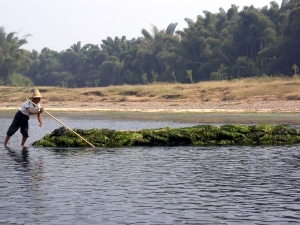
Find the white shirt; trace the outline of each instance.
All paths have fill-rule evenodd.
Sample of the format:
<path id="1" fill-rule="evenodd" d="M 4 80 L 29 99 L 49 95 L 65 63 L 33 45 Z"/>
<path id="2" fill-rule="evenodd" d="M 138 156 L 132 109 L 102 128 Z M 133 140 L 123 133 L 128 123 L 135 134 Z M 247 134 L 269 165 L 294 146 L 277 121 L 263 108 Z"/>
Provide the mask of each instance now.
<path id="1" fill-rule="evenodd" d="M 38 106 L 34 106 L 31 102 L 27 101 L 25 102 L 24 103 L 20 109 L 20 111 L 24 114 L 28 116 L 30 116 L 29 112 L 28 112 L 27 108 L 29 108 L 33 111 L 31 112 L 38 112 L 40 108 L 41 108 L 40 103 L 35 104 Z"/>

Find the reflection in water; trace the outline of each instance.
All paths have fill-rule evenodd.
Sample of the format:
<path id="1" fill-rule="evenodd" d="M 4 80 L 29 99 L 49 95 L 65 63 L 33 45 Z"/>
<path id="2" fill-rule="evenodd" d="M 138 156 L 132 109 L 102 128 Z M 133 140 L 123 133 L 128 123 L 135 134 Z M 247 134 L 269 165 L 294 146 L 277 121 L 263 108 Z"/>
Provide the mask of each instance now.
<path id="1" fill-rule="evenodd" d="M 21 152 L 18 152 L 10 148 L 7 148 L 8 152 L 8 155 L 12 157 L 16 162 L 21 163 L 22 166 L 27 167 L 29 162 L 28 160 L 29 154 L 27 153 L 29 153 L 26 147 L 23 147 Z"/>
<path id="2" fill-rule="evenodd" d="M 29 224 L 36 220 L 41 224 L 113 224 L 132 224 L 137 223 L 148 224 L 296 224 L 300 219 L 299 209 L 300 197 L 299 185 L 300 181 L 299 167 L 294 166 L 300 162 L 297 146 L 267 147 L 207 147 L 125 148 L 107 149 L 103 148 L 71 149 L 55 149 L 29 148 L 29 156 L 22 157 L 22 152 L 9 153 L 15 163 L 14 170 L 6 169 L 11 164 L 4 161 L 4 155 L 0 154 L 0 164 L 6 175 L 1 174 L 1 179 L 15 179 L 19 182 L 10 182 L 5 186 L 1 181 L 2 199 L 9 205 L 0 205 L 0 222 L 4 213 L 12 217 L 17 213 L 31 217 L 10 219 L 7 221 L 19 223 L 25 222 Z"/>
<path id="3" fill-rule="evenodd" d="M 16 163 L 9 165 L 13 165 L 15 172 L 12 171 L 13 177 L 8 177 L 9 181 L 6 187 L 9 188 L 9 192 L 12 194 L 13 198 L 9 200 L 11 204 L 15 204 L 28 205 L 27 209 L 24 208 L 24 213 L 30 213 L 33 215 L 40 215 L 44 214 L 43 209 L 43 200 L 47 194 L 43 188 L 43 156 L 38 156 L 38 158 L 30 159 L 30 151 L 27 147 L 23 147 L 20 149 L 15 150 L 11 148 L 6 149 L 7 151 L 7 155 Z M 17 188 L 15 187 L 20 187 L 21 189 Z M 16 197 L 20 196 L 20 198 Z M 25 206 L 21 206 L 22 208 Z"/>
<path id="4" fill-rule="evenodd" d="M 42 148 L 29 147 L 26 152 L 18 147 L 12 147 L 9 151 L 0 147 L 0 224 L 41 224 L 45 225 L 56 224 L 156 224 L 264 224 L 268 225 L 299 224 L 300 218 L 300 174 L 299 169 L 300 161 L 299 146 L 240 147 L 224 146 L 225 147 L 214 146 L 210 147 L 153 147 L 117 148 Z M 102 127 L 117 129 L 140 129 L 145 127 L 180 126 L 188 126 L 187 121 L 174 123 L 168 120 L 140 121 L 126 119 L 122 122 L 101 117 L 97 114 L 90 119 L 71 117 L 61 119 L 71 127 L 81 126 L 94 127 L 98 123 Z M 45 117 L 45 127 L 38 133 L 32 132 L 31 141 L 35 140 L 57 128 L 57 124 Z M 20 140 L 12 140 L 11 145 L 19 146 Z M 4 140 L 4 134 L 0 134 L 0 138 Z M 30 127 L 34 130 L 34 124 Z"/>

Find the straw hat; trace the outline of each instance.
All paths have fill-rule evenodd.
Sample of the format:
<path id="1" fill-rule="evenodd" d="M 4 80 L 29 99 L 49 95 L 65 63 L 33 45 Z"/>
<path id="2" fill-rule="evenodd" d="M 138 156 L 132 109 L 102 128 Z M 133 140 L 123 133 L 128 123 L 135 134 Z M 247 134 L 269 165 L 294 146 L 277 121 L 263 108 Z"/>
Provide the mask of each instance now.
<path id="1" fill-rule="evenodd" d="M 38 89 L 34 89 L 33 92 L 32 98 L 41 98 L 42 97 Z"/>

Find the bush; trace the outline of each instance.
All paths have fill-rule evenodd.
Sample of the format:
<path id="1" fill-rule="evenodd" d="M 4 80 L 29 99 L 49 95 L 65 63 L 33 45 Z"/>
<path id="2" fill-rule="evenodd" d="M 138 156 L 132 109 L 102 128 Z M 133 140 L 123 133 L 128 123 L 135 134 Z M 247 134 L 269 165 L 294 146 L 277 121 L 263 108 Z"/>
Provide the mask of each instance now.
<path id="1" fill-rule="evenodd" d="M 19 73 L 14 73 L 9 77 L 8 81 L 10 86 L 27 87 L 34 86 L 34 85 L 33 81 L 29 78 Z"/>

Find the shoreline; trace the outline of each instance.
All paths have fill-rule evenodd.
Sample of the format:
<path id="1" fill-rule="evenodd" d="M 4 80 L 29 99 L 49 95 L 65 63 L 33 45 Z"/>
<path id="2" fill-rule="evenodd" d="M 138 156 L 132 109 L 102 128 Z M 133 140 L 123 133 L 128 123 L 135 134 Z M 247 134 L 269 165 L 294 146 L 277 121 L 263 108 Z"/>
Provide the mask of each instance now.
<path id="1" fill-rule="evenodd" d="M 234 113 L 256 113 L 279 112 L 283 113 L 292 112 L 300 112 L 300 101 L 294 100 L 288 101 L 233 101 L 211 102 L 177 102 L 173 101 L 165 102 L 131 102 L 127 101 L 121 102 L 76 102 L 72 101 L 62 102 L 41 102 L 42 107 L 47 111 L 72 111 L 77 112 L 92 111 L 107 112 L 111 111 L 128 112 L 175 112 L 182 113 L 186 112 L 203 113 L 215 112 Z M 0 104 L 0 110 L 18 110 L 24 102 L 5 102 Z"/>

